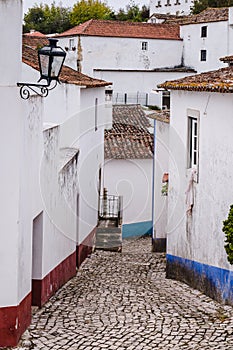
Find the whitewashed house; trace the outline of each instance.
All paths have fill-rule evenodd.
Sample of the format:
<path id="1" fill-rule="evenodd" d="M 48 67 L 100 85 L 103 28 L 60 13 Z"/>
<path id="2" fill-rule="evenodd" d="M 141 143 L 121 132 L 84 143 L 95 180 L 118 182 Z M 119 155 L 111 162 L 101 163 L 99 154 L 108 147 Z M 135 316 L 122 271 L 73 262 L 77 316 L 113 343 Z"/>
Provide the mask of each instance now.
<path id="1" fill-rule="evenodd" d="M 220 8 L 209 8 L 196 15 L 182 16 L 178 17 L 173 15 L 167 15 L 156 13 L 151 17 L 150 22 L 169 24 L 180 24 L 180 36 L 183 41 L 182 61 L 184 66 L 193 68 L 195 71 L 199 72 L 207 71 L 220 68 L 225 66 L 218 60 L 220 56 L 228 55 L 233 51 L 232 42 L 233 28 L 232 24 L 233 18 L 233 8 L 224 7 Z"/>
<path id="2" fill-rule="evenodd" d="M 76 273 L 76 268 L 92 249 L 92 240 L 97 222 L 99 171 L 104 159 L 104 126 L 111 122 L 111 104 L 105 105 L 105 87 L 108 83 L 85 76 L 64 66 L 61 76 L 61 84 L 51 91 L 46 99 L 34 94 L 27 100 L 22 100 L 16 83 L 22 81 L 35 82 L 39 79 L 36 52 L 30 42 L 23 42 L 23 66 L 22 62 L 22 45 L 21 26 L 22 0 L 7 0 L 0 3 L 0 27 L 4 35 L 0 38 L 1 47 L 5 55 L 1 55 L 0 62 L 1 140 L 0 160 L 1 164 L 1 196 L 0 203 L 1 211 L 0 278 L 1 282 L 0 301 L 0 347 L 15 346 L 21 335 L 30 324 L 31 304 L 41 306 L 63 284 Z"/>
<path id="3" fill-rule="evenodd" d="M 227 218 L 230 205 L 233 201 L 232 178 L 233 147 L 232 138 L 233 121 L 232 116 L 233 68 L 230 67 L 208 72 L 174 81 L 163 83 L 162 87 L 171 90 L 172 103 L 171 108 L 169 146 L 171 155 L 169 161 L 168 219 L 167 226 L 167 277 L 183 281 L 222 302 L 233 305 L 233 267 L 229 264 L 224 247 L 225 236 L 222 231 L 223 221 Z"/>
<path id="4" fill-rule="evenodd" d="M 153 154 L 153 130 L 150 122 L 140 105 L 113 105 L 113 125 L 112 129 L 105 132 L 105 152 L 104 175 L 104 186 L 108 191 L 109 195 L 123 195 L 123 215 L 122 232 L 123 238 L 134 236 L 140 236 L 152 232 L 152 176 Z"/>
<path id="5" fill-rule="evenodd" d="M 184 44 L 184 49 L 183 54 L 184 64 L 193 68 L 198 72 L 202 72 L 220 68 L 224 66 L 219 60 L 220 55 L 221 56 L 229 55 L 233 49 L 232 45 L 233 39 L 233 8 L 209 8 L 196 15 L 191 16 L 180 21 L 180 34 Z"/>
<path id="6" fill-rule="evenodd" d="M 189 15 L 194 2 L 193 0 L 150 0 L 149 5 L 150 12 L 150 16 L 151 16 L 155 13 L 168 14 L 180 16 L 179 15 Z"/>
<path id="7" fill-rule="evenodd" d="M 182 77 L 195 72 L 194 70 L 184 66 L 182 62 L 183 42 L 181 39 L 179 25 L 175 24 L 161 24 L 139 23 L 97 20 L 90 20 L 63 33 L 58 36 L 60 45 L 67 50 L 66 64 L 71 67 L 91 76 L 113 82 L 113 102 L 121 104 L 126 103 L 138 103 L 146 105 L 160 105 L 161 102 L 159 96 L 152 93 L 155 84 L 168 79 L 174 79 Z"/>
<path id="8" fill-rule="evenodd" d="M 163 110 L 161 111 L 157 111 L 149 115 L 154 121 L 155 146 L 154 148 L 155 152 L 154 173 L 154 180 L 153 178 L 154 185 L 152 191 L 154 190 L 153 197 L 154 195 L 153 206 L 153 226 L 152 237 L 153 251 L 158 252 L 166 252 L 167 222 L 168 198 L 169 172 L 169 135 L 170 127 L 169 123 L 170 117 L 170 110 Z"/>

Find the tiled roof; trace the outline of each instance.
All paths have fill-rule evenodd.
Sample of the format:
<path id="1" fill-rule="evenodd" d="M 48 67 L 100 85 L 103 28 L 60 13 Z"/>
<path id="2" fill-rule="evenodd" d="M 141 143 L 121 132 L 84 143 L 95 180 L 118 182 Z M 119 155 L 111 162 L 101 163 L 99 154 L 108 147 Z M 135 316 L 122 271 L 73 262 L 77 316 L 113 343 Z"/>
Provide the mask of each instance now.
<path id="1" fill-rule="evenodd" d="M 152 112 L 154 113 L 148 114 L 149 118 L 155 119 L 162 122 L 166 123 L 170 123 L 170 110 L 165 109 L 167 110 L 160 110 L 156 111 Z"/>
<path id="2" fill-rule="evenodd" d="M 111 83 L 98 79 L 92 78 L 77 71 L 67 66 L 63 66 L 59 79 L 61 82 L 73 84 L 81 86 L 92 87 L 98 87 L 110 85 Z M 48 44 L 48 39 L 38 38 L 27 37 L 23 36 L 23 55 L 22 59 L 24 63 L 28 65 L 37 70 L 39 70 L 37 51 L 38 47 L 41 47 Z"/>
<path id="3" fill-rule="evenodd" d="M 28 33 L 23 34 L 26 36 L 33 37 L 39 37 L 46 38 L 46 35 L 38 31 L 33 31 L 33 30 Z"/>
<path id="4" fill-rule="evenodd" d="M 95 68 L 94 71 L 99 72 L 103 71 L 112 72 L 152 72 L 179 72 L 192 73 L 196 73 L 196 70 L 190 67 L 184 66 L 175 66 L 173 67 L 166 67 L 151 69 L 118 69 L 100 68 Z"/>
<path id="5" fill-rule="evenodd" d="M 148 130 L 151 126 L 148 118 L 147 118 L 140 105 L 113 105 L 113 129 L 105 131 L 105 159 L 149 159 L 153 158 L 153 135 Z"/>
<path id="6" fill-rule="evenodd" d="M 189 18 L 190 16 L 179 15 L 177 16 L 178 15 L 166 14 L 159 13 L 155 13 L 151 15 L 149 19 L 154 18 L 164 20 L 164 22 L 170 21 L 170 22 L 175 20 L 176 21 L 177 19 L 178 23 L 181 19 L 182 20 L 186 18 Z"/>
<path id="7" fill-rule="evenodd" d="M 171 19 L 167 19 L 166 23 L 176 23 L 182 25 L 192 24 L 199 23 L 205 23 L 222 21 L 226 21 L 228 20 L 229 12 L 229 8 L 227 7 L 224 7 L 220 8 L 208 8 L 200 13 L 195 15 L 186 16 L 183 18 Z"/>
<path id="8" fill-rule="evenodd" d="M 233 62 L 233 55 L 228 56 L 222 57 L 221 56 L 220 61 L 221 61 L 225 63 L 228 63 Z"/>
<path id="9" fill-rule="evenodd" d="M 181 40 L 180 35 L 180 30 L 178 25 L 174 24 L 158 24 L 144 23 L 132 22 L 120 21 L 98 20 L 94 20 L 92 19 L 84 23 L 74 27 L 58 35 L 58 37 L 74 36 L 78 35 L 93 36 L 116 37 L 146 38 L 157 39 L 177 40 Z"/>
<path id="10" fill-rule="evenodd" d="M 216 92 L 225 93 L 233 93 L 233 68 L 231 65 L 230 67 L 222 68 L 218 70 L 203 73 L 196 75 L 183 78 L 178 80 L 168 81 L 157 86 L 159 87 L 172 90 L 177 90 L 200 91 Z"/>

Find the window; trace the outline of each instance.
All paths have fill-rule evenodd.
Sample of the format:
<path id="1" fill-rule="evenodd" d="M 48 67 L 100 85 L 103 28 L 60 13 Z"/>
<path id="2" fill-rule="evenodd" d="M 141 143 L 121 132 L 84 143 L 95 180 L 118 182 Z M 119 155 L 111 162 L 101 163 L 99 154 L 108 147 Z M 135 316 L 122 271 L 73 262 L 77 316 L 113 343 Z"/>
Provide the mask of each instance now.
<path id="1" fill-rule="evenodd" d="M 206 38 L 207 36 L 207 26 L 202 26 L 201 29 L 201 36 L 202 38 Z"/>
<path id="2" fill-rule="evenodd" d="M 74 39 L 69 39 L 69 50 L 71 50 L 75 47 L 74 43 Z"/>
<path id="3" fill-rule="evenodd" d="M 98 98 L 95 98 L 95 131 L 99 130 L 98 129 Z"/>
<path id="4" fill-rule="evenodd" d="M 170 109 L 170 92 L 168 91 L 163 91 L 162 94 L 162 109 Z"/>
<path id="5" fill-rule="evenodd" d="M 105 92 L 105 101 L 112 101 L 113 90 L 111 89 L 106 89 Z"/>
<path id="6" fill-rule="evenodd" d="M 148 50 L 148 42 L 142 42 L 141 45 L 141 49 L 145 51 Z"/>
<path id="7" fill-rule="evenodd" d="M 199 146 L 199 135 L 198 122 L 198 118 L 196 117 L 190 117 L 189 115 L 188 120 L 188 168 L 194 168 L 198 166 Z"/>
<path id="8" fill-rule="evenodd" d="M 206 61 L 207 59 L 207 51 L 205 50 L 201 50 L 200 55 L 200 60 L 202 61 Z"/>
<path id="9" fill-rule="evenodd" d="M 78 58 L 77 60 L 77 71 L 80 72 L 81 72 L 81 62 Z"/>

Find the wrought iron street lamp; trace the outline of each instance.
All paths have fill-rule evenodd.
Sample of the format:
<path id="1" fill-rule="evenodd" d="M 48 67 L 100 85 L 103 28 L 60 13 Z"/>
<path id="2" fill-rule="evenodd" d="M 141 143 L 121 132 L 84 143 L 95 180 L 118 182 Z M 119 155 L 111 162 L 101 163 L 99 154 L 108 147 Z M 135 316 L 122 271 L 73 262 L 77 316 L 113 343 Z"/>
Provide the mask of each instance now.
<path id="1" fill-rule="evenodd" d="M 38 50 L 38 57 L 40 73 L 40 78 L 37 84 L 25 83 L 16 83 L 20 88 L 20 94 L 23 99 L 27 99 L 30 97 L 31 91 L 43 97 L 47 96 L 49 91 L 55 88 L 59 80 L 59 76 L 65 59 L 66 53 L 62 48 L 57 46 L 58 39 L 53 38 L 49 38 L 49 45 L 45 46 Z M 42 80 L 46 80 L 47 84 L 38 84 Z M 52 81 L 56 83 L 50 88 L 50 86 Z"/>

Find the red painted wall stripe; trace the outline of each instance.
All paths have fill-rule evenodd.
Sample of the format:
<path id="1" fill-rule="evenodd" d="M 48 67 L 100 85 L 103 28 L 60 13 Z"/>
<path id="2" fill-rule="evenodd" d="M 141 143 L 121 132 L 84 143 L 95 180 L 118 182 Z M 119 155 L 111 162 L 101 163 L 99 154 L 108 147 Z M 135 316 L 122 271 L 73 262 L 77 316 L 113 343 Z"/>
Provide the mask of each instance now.
<path id="1" fill-rule="evenodd" d="M 96 228 L 94 228 L 91 232 L 85 239 L 81 244 L 76 247 L 76 264 L 79 268 L 82 263 L 87 257 L 87 256 L 91 254 L 93 250 L 95 236 L 96 234 Z"/>
<path id="2" fill-rule="evenodd" d="M 4 307 L 0 309 L 0 347 L 4 347 L 15 346 L 17 345 L 21 336 L 30 324 L 31 320 L 31 293 L 29 293 L 22 301 L 18 306 Z"/>
<path id="3" fill-rule="evenodd" d="M 76 275 L 76 252 L 74 252 L 57 266 L 47 275 L 41 280 L 32 280 L 32 305 L 38 306 L 40 307 L 48 301 L 51 296 L 55 294 L 55 292 L 71 278 Z"/>

